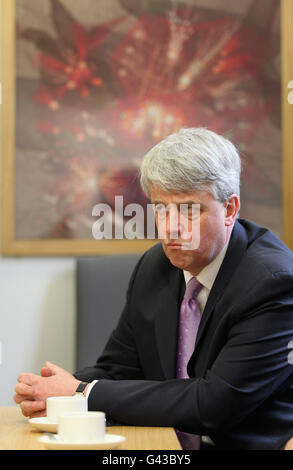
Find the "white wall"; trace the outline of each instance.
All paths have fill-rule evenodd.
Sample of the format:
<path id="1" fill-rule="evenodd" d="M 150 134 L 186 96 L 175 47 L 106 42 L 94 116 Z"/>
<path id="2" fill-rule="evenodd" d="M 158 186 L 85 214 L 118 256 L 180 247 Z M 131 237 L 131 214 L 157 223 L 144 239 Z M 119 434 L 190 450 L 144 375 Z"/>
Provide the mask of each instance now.
<path id="1" fill-rule="evenodd" d="M 14 390 L 19 372 L 31 372 L 38 373 L 45 360 L 54 362 L 72 372 L 74 371 L 75 351 L 75 261 L 71 258 L 5 258 L 0 256 L 0 406 L 6 406 L 14 404 L 13 399 Z M 2 4 L 0 0 L 0 18 Z M 0 68 L 0 82 L 1 80 L 1 66 Z"/>
<path id="2" fill-rule="evenodd" d="M 39 373 L 44 362 L 48 360 L 59 365 L 73 373 L 75 366 L 75 264 L 74 259 L 46 259 L 42 258 L 30 259 L 26 258 L 18 259 L 8 259 L 0 258 L 0 340 L 2 347 L 0 370 L 0 406 L 14 405 L 13 396 L 18 374 L 22 372 L 28 372 Z"/>

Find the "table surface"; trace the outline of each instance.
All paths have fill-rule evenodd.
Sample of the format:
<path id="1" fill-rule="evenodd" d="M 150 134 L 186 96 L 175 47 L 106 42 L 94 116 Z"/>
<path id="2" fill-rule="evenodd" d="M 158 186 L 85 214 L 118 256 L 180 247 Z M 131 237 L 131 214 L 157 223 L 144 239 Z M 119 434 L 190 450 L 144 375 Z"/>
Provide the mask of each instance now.
<path id="1" fill-rule="evenodd" d="M 0 407 L 0 450 L 45 450 L 44 445 L 38 442 L 38 438 L 44 433 L 39 432 L 28 423 L 28 419 L 23 416 L 18 406 L 13 406 L 9 407 Z M 125 450 L 182 450 L 175 432 L 172 428 L 160 427 L 113 426 L 107 428 L 107 432 L 111 434 L 122 435 L 127 439 L 121 445 L 118 449 Z"/>

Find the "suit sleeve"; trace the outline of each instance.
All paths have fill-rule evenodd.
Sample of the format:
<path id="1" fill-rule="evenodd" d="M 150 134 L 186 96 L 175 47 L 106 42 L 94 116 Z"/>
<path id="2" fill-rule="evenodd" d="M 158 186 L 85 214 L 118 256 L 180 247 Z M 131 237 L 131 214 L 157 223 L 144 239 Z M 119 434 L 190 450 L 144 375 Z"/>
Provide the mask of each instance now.
<path id="1" fill-rule="evenodd" d="M 109 418 L 130 425 L 159 426 L 170 426 L 186 432 L 201 434 L 211 434 L 220 430 L 228 430 L 244 420 L 260 406 L 275 392 L 279 389 L 293 372 L 292 366 L 288 361 L 288 344 L 293 336 L 293 317 L 292 276 L 282 272 L 258 283 L 247 295 L 252 299 L 259 299 L 259 290 L 266 293 L 266 301 L 257 304 L 243 312 L 235 311 L 235 316 L 231 315 L 231 324 L 227 330 L 227 339 L 215 361 L 203 377 L 160 381 L 136 380 L 133 373 L 133 380 L 116 380 L 102 379 L 93 388 L 89 398 L 89 410 L 103 410 Z M 137 357 L 129 370 L 139 372 Z"/>

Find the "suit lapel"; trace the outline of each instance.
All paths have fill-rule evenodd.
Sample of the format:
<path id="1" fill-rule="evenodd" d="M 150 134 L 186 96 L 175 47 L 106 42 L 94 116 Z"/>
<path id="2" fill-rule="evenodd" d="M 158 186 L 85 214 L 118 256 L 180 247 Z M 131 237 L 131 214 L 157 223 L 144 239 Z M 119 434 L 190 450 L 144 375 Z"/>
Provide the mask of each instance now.
<path id="1" fill-rule="evenodd" d="M 168 268 L 165 272 L 158 287 L 160 291 L 160 299 L 158 311 L 155 317 L 155 331 L 158 351 L 162 366 L 166 379 L 170 379 L 175 377 L 176 367 L 177 337 L 178 321 L 180 306 L 184 293 L 184 279 L 182 270 L 174 267 L 168 262 Z M 203 313 L 198 332 L 194 352 L 188 364 L 188 372 L 192 374 L 192 365 L 200 342 L 209 320 L 213 312 L 215 305 L 219 300 L 240 262 L 248 243 L 245 229 L 236 221 L 225 257 L 216 278 Z"/>
<path id="2" fill-rule="evenodd" d="M 163 369 L 166 379 L 170 379 L 175 377 L 176 362 L 177 342 L 178 314 L 182 297 L 183 275 L 182 270 L 176 268 L 170 264 L 170 268 L 166 274 L 160 287 L 160 309 L 155 318 L 155 330 L 158 350 Z"/>
<path id="3" fill-rule="evenodd" d="M 247 247 L 248 241 L 245 229 L 236 220 L 231 236 L 228 248 L 224 259 L 218 273 L 208 298 L 206 305 L 202 314 L 202 318 L 199 327 L 195 345 L 195 349 L 188 364 L 188 373 L 192 372 L 192 365 L 203 334 L 207 326 L 216 304 L 220 299 L 236 269 L 239 265 L 242 257 Z"/>

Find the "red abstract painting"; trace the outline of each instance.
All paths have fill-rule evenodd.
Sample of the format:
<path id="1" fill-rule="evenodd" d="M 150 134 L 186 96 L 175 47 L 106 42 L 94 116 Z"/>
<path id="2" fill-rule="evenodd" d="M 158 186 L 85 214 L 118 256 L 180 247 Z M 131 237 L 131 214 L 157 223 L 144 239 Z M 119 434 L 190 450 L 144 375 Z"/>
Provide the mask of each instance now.
<path id="1" fill-rule="evenodd" d="M 92 207 L 103 201 L 114 207 L 115 195 L 123 195 L 125 204 L 137 202 L 145 206 L 148 202 L 140 188 L 138 174 L 139 165 L 146 151 L 163 138 L 183 127 L 205 126 L 231 139 L 238 148 L 243 158 L 242 197 L 241 215 L 269 227 L 281 236 L 281 196 L 280 65 L 280 43 L 279 2 L 274 0 L 202 1 L 109 0 L 105 1 L 17 0 L 17 37 L 16 184 L 16 210 L 15 223 L 17 239 L 92 239 Z M 124 224 L 127 218 L 122 213 L 118 223 Z"/>

